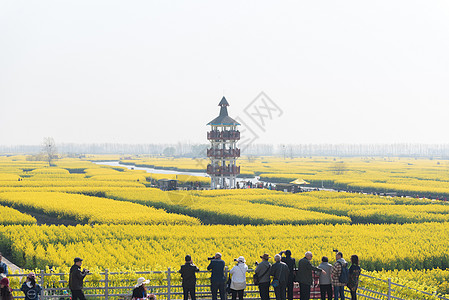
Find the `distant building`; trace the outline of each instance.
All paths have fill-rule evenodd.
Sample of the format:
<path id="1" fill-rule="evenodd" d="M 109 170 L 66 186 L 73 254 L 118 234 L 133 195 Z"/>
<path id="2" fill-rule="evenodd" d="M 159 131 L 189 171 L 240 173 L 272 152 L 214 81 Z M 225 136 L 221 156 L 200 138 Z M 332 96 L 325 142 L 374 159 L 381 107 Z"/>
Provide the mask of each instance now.
<path id="1" fill-rule="evenodd" d="M 224 188 L 236 188 L 236 176 L 240 174 L 240 166 L 235 165 L 237 158 L 240 157 L 240 149 L 237 148 L 237 141 L 240 140 L 240 133 L 237 128 L 240 124 L 232 118 L 228 116 L 227 108 L 229 104 L 224 96 L 219 103 L 220 108 L 220 112 L 219 116 L 207 124 L 211 126 L 211 131 L 207 132 L 207 137 L 211 144 L 211 148 L 207 150 L 207 155 L 211 161 L 207 168 L 207 172 L 211 177 L 211 189 Z"/>
<path id="2" fill-rule="evenodd" d="M 177 180 L 161 179 L 159 180 L 158 181 L 158 185 L 161 190 L 165 191 L 176 190 L 177 188 Z"/>

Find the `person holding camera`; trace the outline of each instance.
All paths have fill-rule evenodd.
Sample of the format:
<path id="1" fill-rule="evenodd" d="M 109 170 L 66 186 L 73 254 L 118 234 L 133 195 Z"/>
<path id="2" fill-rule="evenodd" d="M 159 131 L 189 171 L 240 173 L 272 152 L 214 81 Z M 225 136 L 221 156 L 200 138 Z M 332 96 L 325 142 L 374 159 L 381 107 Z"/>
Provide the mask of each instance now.
<path id="1" fill-rule="evenodd" d="M 262 262 L 260 263 L 255 262 L 257 266 L 255 270 L 255 275 L 256 273 L 258 283 L 261 300 L 268 300 L 270 299 L 269 295 L 270 279 L 270 275 L 269 270 L 270 272 L 271 265 L 268 261 L 270 257 L 267 253 L 266 253 L 259 257 L 262 259 Z"/>
<path id="2" fill-rule="evenodd" d="M 220 253 L 216 253 L 214 257 L 208 258 L 210 261 L 210 263 L 206 269 L 211 271 L 211 288 L 212 300 L 217 300 L 217 293 L 219 290 L 220 296 L 220 300 L 226 300 L 226 278 L 224 272 L 225 266 L 225 262 L 220 258 L 222 257 Z"/>
<path id="3" fill-rule="evenodd" d="M 85 277 L 89 272 L 89 270 L 85 269 L 81 270 L 82 261 L 83 261 L 81 258 L 77 257 L 74 260 L 74 265 L 71 267 L 69 277 L 69 289 L 71 290 L 72 296 L 71 300 L 78 300 L 76 299 L 84 300 L 86 299 L 82 290 L 83 288 L 83 281 Z"/>
<path id="4" fill-rule="evenodd" d="M 244 290 L 246 287 L 246 272 L 248 271 L 248 267 L 245 260 L 243 256 L 241 256 L 237 259 L 234 259 L 234 261 L 237 261 L 237 265 L 236 265 L 230 270 L 231 278 L 231 283 L 230 287 L 232 296 L 232 300 L 236 300 L 238 294 L 239 300 L 243 300 L 243 294 Z"/>
<path id="5" fill-rule="evenodd" d="M 40 285 L 36 283 L 36 279 L 35 274 L 36 273 L 32 272 L 27 275 L 26 281 L 21 285 L 23 286 L 19 289 L 25 294 L 25 300 L 39 300 L 40 298 L 41 293 L 42 289 Z"/>
<path id="6" fill-rule="evenodd" d="M 332 268 L 332 272 L 331 276 L 332 280 L 332 284 L 334 288 L 334 299 L 337 300 L 339 299 L 344 300 L 345 298 L 344 292 L 344 288 L 347 283 L 347 277 L 345 278 L 344 279 L 342 275 L 347 275 L 346 273 L 348 264 L 343 257 L 343 256 L 342 252 L 337 252 L 336 255 L 336 261 L 333 266 Z"/>
<path id="7" fill-rule="evenodd" d="M 195 265 L 193 264 L 192 259 L 190 255 L 186 255 L 185 260 L 185 264 L 180 267 L 182 268 L 178 271 L 181 275 L 182 279 L 182 284 L 184 300 L 188 300 L 188 297 L 190 293 L 191 300 L 196 300 L 195 290 L 196 284 L 196 272 L 199 272 L 199 268 Z"/>
<path id="8" fill-rule="evenodd" d="M 284 250 L 286 251 L 282 251 L 279 253 L 281 256 L 281 261 L 285 263 L 289 268 L 289 274 L 287 284 L 287 299 L 289 300 L 293 300 L 293 286 L 295 275 L 296 261 L 294 260 L 296 259 L 291 257 L 291 251 L 289 250 Z M 285 257 L 282 257 L 283 254 L 285 254 Z"/>

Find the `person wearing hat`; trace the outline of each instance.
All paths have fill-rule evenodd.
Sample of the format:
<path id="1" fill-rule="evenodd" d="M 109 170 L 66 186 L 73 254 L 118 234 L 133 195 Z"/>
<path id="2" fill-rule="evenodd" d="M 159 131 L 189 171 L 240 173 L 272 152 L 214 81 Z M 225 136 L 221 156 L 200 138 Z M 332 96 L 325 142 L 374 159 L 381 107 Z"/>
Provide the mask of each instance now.
<path id="1" fill-rule="evenodd" d="M 261 256 L 262 262 L 257 264 L 257 266 L 255 270 L 255 274 L 257 274 L 259 282 L 258 287 L 259 285 L 259 291 L 261 299 L 262 300 L 269 300 L 270 277 L 270 271 L 271 265 L 268 260 L 270 259 L 270 256 L 266 253 Z"/>
<path id="2" fill-rule="evenodd" d="M 285 263 L 289 268 L 289 275 L 287 283 L 287 299 L 289 300 L 293 300 L 293 285 L 295 276 L 295 272 L 296 264 L 295 258 L 293 258 L 290 250 L 284 250 L 286 251 L 282 251 L 279 253 L 281 256 L 281 261 Z M 282 254 L 285 254 L 285 257 L 282 256 Z"/>
<path id="3" fill-rule="evenodd" d="M 230 270 L 231 278 L 231 283 L 230 288 L 232 296 L 232 300 L 236 300 L 238 294 L 239 300 L 243 300 L 243 294 L 244 290 L 246 287 L 246 273 L 248 270 L 248 266 L 246 265 L 246 261 L 243 256 L 240 256 L 237 260 L 237 264 Z"/>
<path id="4" fill-rule="evenodd" d="M 74 265 L 71 267 L 69 277 L 69 289 L 71 290 L 72 296 L 72 300 L 78 300 L 76 299 L 84 300 L 86 299 L 82 290 L 83 288 L 83 281 L 85 277 L 89 272 L 89 270 L 85 269 L 81 270 L 82 261 L 83 261 L 81 258 L 77 257 L 74 260 Z"/>
<path id="5" fill-rule="evenodd" d="M 185 260 L 185 264 L 180 267 L 182 268 L 178 271 L 181 275 L 182 279 L 182 284 L 183 290 L 184 300 L 188 300 L 188 296 L 190 293 L 191 300 L 196 300 L 195 290 L 196 284 L 196 272 L 199 272 L 199 268 L 197 266 L 193 264 L 192 259 L 190 255 L 186 255 Z"/>
<path id="6" fill-rule="evenodd" d="M 9 279 L 6 277 L 5 277 L 0 280 L 0 300 L 13 300 L 12 290 L 9 286 Z"/>
<path id="7" fill-rule="evenodd" d="M 222 259 L 222 255 L 220 253 L 216 253 L 214 257 L 212 258 L 210 263 L 206 269 L 211 271 L 211 288 L 212 300 L 217 300 L 217 292 L 220 291 L 220 300 L 226 300 L 226 278 L 224 272 L 225 267 L 225 263 Z"/>
<path id="8" fill-rule="evenodd" d="M 143 277 L 141 277 L 137 279 L 137 283 L 134 287 L 132 294 L 132 299 L 139 299 L 146 298 L 147 296 L 147 290 L 145 285 L 149 283 L 150 281 L 151 280 L 147 280 Z"/>
<path id="9" fill-rule="evenodd" d="M 38 284 L 36 284 L 35 274 L 36 273 L 32 272 L 27 275 L 26 281 L 22 284 L 22 286 L 20 290 L 25 293 L 25 300 L 39 300 L 41 293 L 41 286 Z"/>

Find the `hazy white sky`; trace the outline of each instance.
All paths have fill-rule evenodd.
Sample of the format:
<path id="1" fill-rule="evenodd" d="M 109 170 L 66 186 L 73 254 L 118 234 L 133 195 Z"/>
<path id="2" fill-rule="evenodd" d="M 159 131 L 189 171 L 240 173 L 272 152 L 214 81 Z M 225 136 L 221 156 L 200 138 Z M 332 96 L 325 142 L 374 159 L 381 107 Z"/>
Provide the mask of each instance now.
<path id="1" fill-rule="evenodd" d="M 34 1 L 4 0 L 0 3 L 0 144 L 39 144 L 45 136 L 52 136 L 58 142 L 90 143 L 95 142 L 140 143 L 176 142 L 180 141 L 205 142 L 206 124 L 219 114 L 218 102 L 224 94 L 230 103 L 229 112 L 232 117 L 239 117 L 255 131 L 260 143 L 384 143 L 405 142 L 448 143 L 449 81 L 449 1 L 144 1 Z M 252 124 L 244 109 L 261 91 L 265 92 L 283 112 L 274 114 L 262 129 Z"/>

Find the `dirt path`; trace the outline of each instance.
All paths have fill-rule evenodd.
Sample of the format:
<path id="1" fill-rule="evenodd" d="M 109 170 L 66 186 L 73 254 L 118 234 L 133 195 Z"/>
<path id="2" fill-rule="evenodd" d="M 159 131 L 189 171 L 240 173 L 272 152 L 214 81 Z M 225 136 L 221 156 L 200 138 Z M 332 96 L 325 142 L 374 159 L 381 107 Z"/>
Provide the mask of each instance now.
<path id="1" fill-rule="evenodd" d="M 6 264 L 8 267 L 8 271 L 9 273 L 13 273 L 17 271 L 20 273 L 21 271 L 22 273 L 22 269 L 17 266 L 11 262 L 6 258 L 5 259 L 5 255 L 4 257 L 3 255 L 2 262 L 6 263 Z"/>

